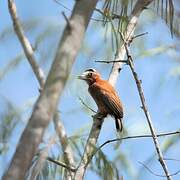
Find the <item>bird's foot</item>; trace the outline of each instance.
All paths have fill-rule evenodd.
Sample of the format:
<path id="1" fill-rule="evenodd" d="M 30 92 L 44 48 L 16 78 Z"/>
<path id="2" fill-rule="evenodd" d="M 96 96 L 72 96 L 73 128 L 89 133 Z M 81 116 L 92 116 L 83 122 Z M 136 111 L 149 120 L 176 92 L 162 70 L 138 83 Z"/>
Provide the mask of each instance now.
<path id="1" fill-rule="evenodd" d="M 107 115 L 104 114 L 100 112 L 99 112 L 94 115 L 92 115 L 95 126 L 99 129 L 101 129 L 102 124 L 104 119 Z"/>
<path id="2" fill-rule="evenodd" d="M 93 119 L 95 120 L 96 119 L 101 120 L 107 116 L 107 115 L 104 114 L 100 112 L 99 112 L 94 115 L 92 115 Z"/>

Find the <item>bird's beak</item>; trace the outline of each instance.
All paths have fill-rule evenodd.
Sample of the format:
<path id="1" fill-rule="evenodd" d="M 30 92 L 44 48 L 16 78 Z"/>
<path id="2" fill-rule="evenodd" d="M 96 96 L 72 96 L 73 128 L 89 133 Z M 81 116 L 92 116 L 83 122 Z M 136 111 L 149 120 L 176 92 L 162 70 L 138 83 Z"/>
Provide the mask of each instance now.
<path id="1" fill-rule="evenodd" d="M 86 74 L 82 73 L 84 74 L 77 76 L 78 79 L 83 80 L 87 80 L 87 78 Z"/>
<path id="2" fill-rule="evenodd" d="M 82 75 L 77 76 L 77 78 L 81 80 L 86 80 L 86 76 Z"/>

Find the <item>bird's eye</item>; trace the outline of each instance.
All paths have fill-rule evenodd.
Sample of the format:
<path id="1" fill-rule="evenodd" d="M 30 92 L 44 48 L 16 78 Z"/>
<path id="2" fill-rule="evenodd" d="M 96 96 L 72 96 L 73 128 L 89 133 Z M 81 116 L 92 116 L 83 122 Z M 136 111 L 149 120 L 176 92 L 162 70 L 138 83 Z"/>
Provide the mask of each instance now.
<path id="1" fill-rule="evenodd" d="M 90 73 L 92 72 L 88 73 L 88 77 L 92 77 L 92 73 Z"/>

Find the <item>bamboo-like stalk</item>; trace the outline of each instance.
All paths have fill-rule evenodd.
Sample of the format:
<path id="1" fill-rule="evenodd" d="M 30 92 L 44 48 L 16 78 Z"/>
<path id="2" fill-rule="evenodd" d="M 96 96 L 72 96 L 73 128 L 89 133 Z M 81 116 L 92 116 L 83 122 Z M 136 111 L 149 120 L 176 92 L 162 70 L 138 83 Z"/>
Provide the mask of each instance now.
<path id="1" fill-rule="evenodd" d="M 82 180 L 84 176 L 85 172 L 89 162 L 92 157 L 96 143 L 100 133 L 101 127 L 103 123 L 103 119 L 96 117 L 94 117 L 93 120 L 93 124 L 87 141 L 84 152 L 83 156 L 79 165 L 76 172 L 75 176 L 75 180 Z M 131 41 L 140 15 L 146 6 L 147 6 L 154 0 L 138 0 L 135 5 L 131 14 L 130 20 L 129 21 L 126 32 L 126 40 L 130 42 Z M 114 86 L 117 80 L 119 74 L 119 70 L 122 66 L 123 64 L 122 62 L 114 63 L 114 64 L 109 77 L 109 82 Z M 126 51 L 123 45 L 118 51 L 118 54 L 115 60 L 123 60 L 126 54 Z"/>
<path id="2" fill-rule="evenodd" d="M 58 47 L 55 58 L 52 65 L 45 84 L 38 99 L 35 104 L 32 114 L 21 137 L 17 146 L 16 151 L 13 157 L 9 167 L 2 178 L 6 180 L 12 179 L 16 180 L 24 179 L 27 171 L 31 163 L 32 159 L 36 153 L 38 146 L 42 139 L 45 129 L 49 123 L 53 116 L 57 107 L 59 97 L 62 93 L 75 58 L 81 46 L 82 41 L 89 22 L 92 14 L 98 0 L 82 0 L 75 3 L 71 17 L 69 21 L 70 23 L 70 28 L 68 24 L 67 24 Z M 12 5 L 10 8 L 14 9 L 15 5 L 13 0 L 8 0 L 8 3 Z"/>
<path id="3" fill-rule="evenodd" d="M 22 46 L 27 59 L 39 83 L 41 91 L 42 91 L 43 88 L 45 83 L 45 75 L 43 71 L 37 63 L 37 61 L 34 54 L 34 51 L 29 40 L 28 39 L 25 34 L 19 18 L 18 18 L 16 5 L 14 1 L 13 0 L 9 0 L 8 3 L 9 10 L 13 24 L 14 30 Z M 60 143 L 61 143 L 64 154 L 65 162 L 70 166 L 74 166 L 74 159 L 73 155 L 72 150 L 68 142 L 68 140 L 66 132 L 63 124 L 59 117 L 58 113 L 56 112 L 54 115 L 53 120 L 57 134 L 59 137 Z M 71 179 L 72 176 L 69 177 L 67 173 L 67 179 Z"/>

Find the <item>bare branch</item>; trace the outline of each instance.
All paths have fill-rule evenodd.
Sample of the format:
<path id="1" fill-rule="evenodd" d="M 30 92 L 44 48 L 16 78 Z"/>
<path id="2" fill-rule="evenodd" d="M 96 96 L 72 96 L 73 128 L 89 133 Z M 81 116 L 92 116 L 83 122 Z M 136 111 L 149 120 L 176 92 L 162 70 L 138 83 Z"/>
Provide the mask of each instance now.
<path id="1" fill-rule="evenodd" d="M 29 41 L 26 37 L 24 33 L 23 29 L 17 15 L 16 4 L 15 6 L 14 0 L 8 0 L 8 6 L 9 10 L 13 23 L 14 31 L 15 31 L 22 46 L 25 54 L 32 68 L 32 69 L 36 76 L 40 84 L 41 89 L 42 89 L 45 82 L 45 76 L 42 70 L 38 65 L 36 62 L 34 54 L 33 49 Z"/>
<path id="2" fill-rule="evenodd" d="M 65 9 L 70 12 L 72 12 L 71 9 L 70 9 L 58 0 L 54 0 L 54 2 L 61 6 Z M 103 22 L 103 20 L 102 19 L 90 18 L 91 20 L 99 22 Z"/>
<path id="3" fill-rule="evenodd" d="M 111 61 L 105 60 L 97 60 L 94 62 L 103 63 L 108 63 L 106 64 L 113 63 L 118 63 L 119 62 L 127 64 L 128 61 L 126 60 L 109 60 Z"/>
<path id="4" fill-rule="evenodd" d="M 93 155 L 94 155 L 102 148 L 106 145 L 110 143 L 111 143 L 124 140 L 131 139 L 147 138 L 151 138 L 153 136 L 151 135 L 137 135 L 133 136 L 128 136 L 120 138 L 113 139 L 105 141 L 105 142 L 98 147 L 95 151 Z M 180 131 L 173 131 L 175 132 L 170 132 L 157 134 L 157 137 L 161 137 L 175 135 L 179 135 L 180 133 Z M 164 160 L 166 160 L 165 157 Z"/>
<path id="5" fill-rule="evenodd" d="M 44 163 L 46 160 L 47 159 L 49 150 L 54 143 L 55 141 L 55 136 L 54 136 L 50 138 L 46 147 L 41 151 L 40 152 L 38 156 L 38 159 L 35 165 L 32 170 L 32 172 L 30 176 L 30 179 L 36 179 L 37 175 L 39 174 L 43 167 Z"/>
<path id="6" fill-rule="evenodd" d="M 77 168 L 76 175 L 75 173 L 75 178 L 73 179 L 78 180 L 82 180 L 84 176 L 85 172 L 89 162 L 90 162 L 91 159 L 93 154 L 95 145 L 96 145 L 97 141 L 100 131 L 101 128 L 103 123 L 103 119 L 102 117 L 98 117 L 98 114 L 94 116 L 93 120 L 93 124 L 87 141 L 84 152 L 83 156 L 79 165 Z"/>
<path id="7" fill-rule="evenodd" d="M 137 38 L 148 34 L 148 32 L 144 32 L 146 33 L 142 33 L 134 36 L 130 39 L 129 38 L 128 47 L 132 41 Z"/>
<path id="8" fill-rule="evenodd" d="M 67 26 L 69 29 L 70 30 L 71 29 L 71 25 L 69 20 L 67 16 L 66 16 L 64 12 L 62 12 L 62 14 L 65 20 L 66 20 Z"/>
<path id="9" fill-rule="evenodd" d="M 82 0 L 80 1 L 76 1 L 70 20 L 72 26 L 71 31 L 69 31 L 67 25 L 64 31 L 56 53 L 56 55 L 49 73 L 46 82 L 42 91 L 38 99 L 35 104 L 32 114 L 30 118 L 22 135 L 21 136 L 14 155 L 7 171 L 4 175 L 3 179 L 16 179 L 14 180 L 24 179 L 25 175 L 38 148 L 38 146 L 42 139 L 45 129 L 49 123 L 53 116 L 57 107 L 59 97 L 62 93 L 72 66 L 79 50 L 86 30 L 92 14 L 98 0 Z M 11 3 L 14 1 L 10 0 L 7 2 Z"/>
<path id="10" fill-rule="evenodd" d="M 164 160 L 169 161 L 175 161 L 180 162 L 180 160 L 179 159 L 171 158 L 164 158 Z"/>
<path id="11" fill-rule="evenodd" d="M 79 97 L 80 102 L 88 109 L 94 113 L 98 113 L 90 107 L 84 102 L 82 98 Z"/>
<path id="12" fill-rule="evenodd" d="M 23 48 L 28 61 L 29 61 L 31 66 L 34 71 L 36 76 L 41 88 L 41 92 L 43 88 L 45 81 L 45 76 L 42 69 L 39 67 L 35 58 L 34 51 L 30 45 L 31 44 L 28 39 L 25 35 L 19 19 L 18 19 L 16 7 L 14 1 L 9 1 L 9 11 L 11 15 L 13 23 L 13 26 L 16 33 Z M 56 112 L 53 118 L 54 124 L 55 124 L 55 128 L 60 140 L 64 154 L 65 162 L 69 165 L 74 165 L 74 160 L 72 151 L 70 145 L 68 144 L 68 140 L 65 129 L 63 124 L 58 117 L 57 112 Z"/>
<path id="13" fill-rule="evenodd" d="M 114 20 L 115 19 L 119 19 L 123 17 L 123 16 L 113 13 L 111 15 L 111 19 Z M 94 9 L 103 16 L 106 16 L 107 18 L 107 16 L 104 12 L 97 8 Z M 110 22 L 110 21 L 111 20 L 107 21 Z"/>
<path id="14" fill-rule="evenodd" d="M 148 34 L 148 32 L 144 32 L 146 33 L 142 33 L 134 36 L 133 37 L 132 39 L 136 39 L 135 38 L 143 36 Z"/>
<path id="15" fill-rule="evenodd" d="M 64 163 L 53 159 L 54 158 L 48 157 L 47 156 L 47 160 L 53 163 L 58 165 L 59 166 L 63 167 L 70 171 L 75 172 L 76 170 L 76 169 L 68 166 Z"/>
<path id="16" fill-rule="evenodd" d="M 146 169 L 152 174 L 159 177 L 168 177 L 165 175 L 158 174 L 154 172 L 153 173 L 153 169 L 152 171 L 148 166 L 143 163 L 139 161 L 139 163 L 145 167 L 145 169 Z M 171 177 L 177 175 L 179 172 L 180 174 L 180 170 L 176 171 L 176 172 L 169 175 Z"/>
<path id="17" fill-rule="evenodd" d="M 63 6 L 63 2 L 62 4 L 59 0 L 54 0 L 54 2 L 58 4 L 64 8 L 65 9 L 71 12 L 71 9 L 70 9 L 64 5 Z"/>
<path id="18" fill-rule="evenodd" d="M 130 50 L 128 49 L 128 45 L 121 32 L 120 33 L 121 37 L 124 43 L 124 45 L 126 53 L 128 60 L 128 64 L 131 70 L 135 81 L 137 86 L 138 91 L 142 105 L 143 110 L 151 132 L 154 143 L 159 159 L 159 161 L 163 169 L 168 180 L 171 180 L 170 174 L 169 174 L 167 166 L 163 158 L 163 155 L 160 148 L 160 143 L 159 145 L 158 139 L 156 134 L 155 129 L 153 125 L 151 117 L 146 105 L 145 98 L 141 84 L 142 83 L 139 79 L 134 67 L 132 56 L 130 54 Z"/>
<path id="19" fill-rule="evenodd" d="M 111 143 L 124 140 L 133 139 L 151 138 L 153 136 L 150 134 L 146 134 L 148 135 L 140 135 L 128 136 L 120 138 L 113 139 L 106 141 L 102 144 L 96 149 L 95 150 L 93 154 L 89 159 L 88 161 L 90 162 L 94 155 L 101 149 L 106 145 L 110 144 Z M 74 168 L 70 167 L 63 163 L 55 160 L 49 157 L 47 157 L 47 160 L 52 162 L 58 165 L 59 166 L 61 166 L 73 172 L 74 172 L 78 169 L 76 168 Z M 157 137 L 162 137 L 175 135 L 179 135 L 180 133 L 179 129 L 178 131 L 169 132 L 165 133 L 161 133 L 157 134 Z M 175 159 L 171 158 L 164 158 L 164 160 L 167 160 L 180 161 L 180 160 Z M 176 174 L 174 173 L 172 174 L 171 175 L 171 176 Z M 165 177 L 167 176 L 163 176 L 161 177 Z"/>
<path id="20" fill-rule="evenodd" d="M 56 131 L 56 133 L 57 133 L 59 137 L 60 143 L 61 144 L 64 155 L 64 160 L 68 167 L 69 166 L 74 167 L 75 165 L 75 163 L 72 149 L 69 143 L 69 142 L 65 128 L 60 118 L 59 112 L 56 111 L 53 118 L 54 123 Z M 68 173 L 67 171 L 66 178 L 67 180 L 72 178 L 74 174 L 70 171 Z"/>
<path id="21" fill-rule="evenodd" d="M 135 29 L 137 25 L 139 18 L 139 17 L 144 9 L 154 0 L 138 0 L 135 5 L 131 14 L 130 19 L 128 23 L 127 28 L 124 37 L 125 41 L 126 39 L 127 44 L 130 44 L 132 37 L 133 39 Z M 120 71 L 119 70 L 123 68 L 121 67 L 125 64 L 120 62 L 119 63 L 115 63 L 113 64 L 109 78 L 109 82 L 114 86 L 116 82 Z M 115 61 L 117 60 L 121 60 L 125 58 L 126 52 L 125 47 L 122 45 L 117 51 L 115 59 Z"/>

